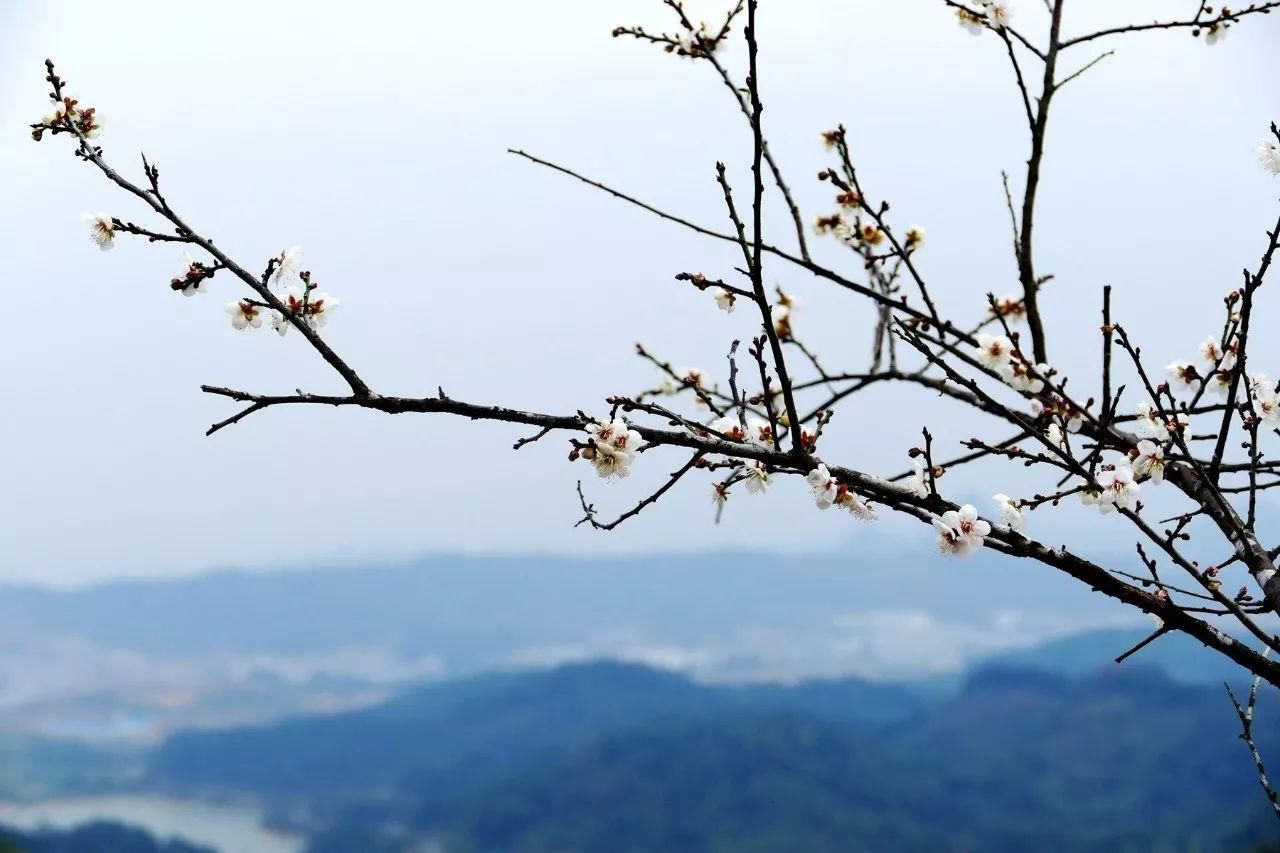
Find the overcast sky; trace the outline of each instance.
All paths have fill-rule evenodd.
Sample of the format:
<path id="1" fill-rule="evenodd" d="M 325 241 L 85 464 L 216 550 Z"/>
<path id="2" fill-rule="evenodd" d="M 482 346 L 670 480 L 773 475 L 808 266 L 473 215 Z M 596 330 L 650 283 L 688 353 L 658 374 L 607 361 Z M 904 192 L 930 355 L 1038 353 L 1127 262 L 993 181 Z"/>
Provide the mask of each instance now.
<path id="1" fill-rule="evenodd" d="M 237 294 L 229 277 L 191 300 L 172 294 L 167 281 L 181 269 L 181 249 L 126 240 L 106 254 L 89 243 L 78 214 L 99 209 L 147 223 L 146 212 L 73 157 L 64 138 L 33 145 L 24 126 L 46 110 L 41 60 L 53 56 L 77 97 L 102 110 L 106 157 L 137 177 L 140 149 L 159 164 L 169 199 L 187 220 L 252 270 L 286 246 L 300 244 L 316 279 L 343 302 L 324 335 L 383 394 L 424 395 L 440 385 L 456 398 L 567 413 L 652 385 L 657 377 L 631 353 L 635 340 L 675 363 L 721 371 L 729 341 L 753 333 L 749 313 L 719 314 L 708 299 L 671 282 L 682 269 L 731 276 L 734 253 L 508 154 L 508 145 L 546 156 L 719 228 L 724 220 L 712 164 L 721 158 L 746 192 L 745 122 L 709 69 L 609 35 L 614 24 L 669 25 L 659 1 L 224 3 L 13 2 L 0 5 L 0 170 L 5 178 L 0 239 L 4 416 L 0 428 L 0 577 L 53 581 L 426 551 L 894 547 L 896 537 L 929 535 L 910 521 L 863 527 L 813 509 L 800 484 L 786 484 L 760 499 L 735 495 L 723 524 L 714 526 L 707 482 L 696 480 L 612 535 L 578 531 L 574 480 L 591 472 L 568 464 L 562 437 L 512 453 L 521 429 L 435 417 L 278 408 L 207 439 L 203 429 L 232 410 L 197 390 L 204 381 L 265 392 L 340 391 L 340 383 L 299 337 L 233 332 L 222 307 Z M 1280 19 L 1258 18 L 1233 29 L 1225 43 L 1209 48 L 1185 31 L 1131 37 L 1055 102 L 1037 231 L 1039 267 L 1058 276 L 1044 293 L 1055 363 L 1094 387 L 1100 286 L 1115 284 L 1117 313 L 1158 364 L 1184 356 L 1219 327 L 1220 297 L 1259 256 L 1280 187 L 1257 168 L 1253 147 L 1280 110 Z M 999 172 L 1020 176 L 1028 140 L 1000 42 L 966 34 L 939 0 L 768 0 L 761 5 L 762 77 L 772 144 L 808 214 L 827 212 L 830 192 L 812 178 L 828 161 L 816 133 L 843 120 L 870 193 L 892 199 L 895 223 L 926 225 L 930 240 L 919 261 L 945 311 L 977 317 L 985 292 L 1016 289 Z M 887 390 L 841 407 L 824 454 L 884 475 L 900 471 L 921 424 L 930 424 L 946 452 L 980 428 L 930 397 Z M 832 366 L 864 367 L 870 312 L 852 296 L 777 265 L 766 273 L 802 299 L 795 326 Z M 1195 2 L 1076 3 L 1069 4 L 1067 30 L 1194 10 Z M 681 461 L 656 452 L 623 484 L 586 483 L 598 505 L 622 510 Z M 1035 516 L 1036 532 L 1055 540 L 1089 529 L 1092 542 L 1128 548 L 1120 526 L 1069 512 Z M 1021 484 L 959 473 L 947 480 L 952 496 L 981 502 Z M 1022 0 L 1018 24 L 1035 34 L 1045 25 L 1041 3 Z M 1280 340 L 1269 338 L 1256 356 L 1280 371 Z M 776 203 L 769 218 L 774 241 L 787 243 L 786 223 Z M 857 273 L 832 245 L 820 255 Z M 708 17 L 724 3 L 693 2 Z"/>

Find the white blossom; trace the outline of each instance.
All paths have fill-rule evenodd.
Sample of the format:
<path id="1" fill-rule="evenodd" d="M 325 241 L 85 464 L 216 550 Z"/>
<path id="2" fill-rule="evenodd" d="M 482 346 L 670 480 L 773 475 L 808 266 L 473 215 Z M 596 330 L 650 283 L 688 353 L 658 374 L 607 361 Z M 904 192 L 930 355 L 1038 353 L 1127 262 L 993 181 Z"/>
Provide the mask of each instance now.
<path id="1" fill-rule="evenodd" d="M 1253 410 L 1256 416 L 1266 423 L 1275 423 L 1280 420 L 1280 395 L 1272 390 L 1264 390 L 1264 386 L 1260 386 L 1253 391 Z"/>
<path id="2" fill-rule="evenodd" d="M 1133 478 L 1133 470 L 1127 465 L 1120 464 L 1110 469 L 1101 471 L 1097 476 L 1098 485 L 1102 487 L 1102 494 L 1097 505 L 1104 514 L 1113 512 L 1118 509 L 1126 509 L 1130 507 L 1140 488 Z"/>
<path id="3" fill-rule="evenodd" d="M 62 121 L 66 114 L 66 110 L 65 103 L 61 101 L 52 101 L 49 111 L 43 116 L 41 120 L 44 125 L 54 125 Z"/>
<path id="4" fill-rule="evenodd" d="M 775 333 L 780 338 L 786 340 L 792 337 L 791 315 L 793 306 L 789 301 L 785 303 L 781 301 L 770 306 L 770 314 Z"/>
<path id="5" fill-rule="evenodd" d="M 979 15 L 967 9 L 957 9 L 956 14 L 957 19 L 962 28 L 975 35 L 981 34 L 984 29 L 983 18 Z"/>
<path id="6" fill-rule="evenodd" d="M 1153 438 L 1161 442 L 1167 441 L 1169 437 L 1168 427 L 1156 408 L 1148 400 L 1137 403 L 1136 412 L 1138 419 L 1135 425 L 1135 431 L 1141 438 Z"/>
<path id="7" fill-rule="evenodd" d="M 705 384 L 706 379 L 705 372 L 697 368 L 683 368 L 675 372 L 681 381 L 687 386 L 702 388 Z"/>
<path id="8" fill-rule="evenodd" d="M 721 435 L 725 436 L 730 440 L 738 442 L 744 442 L 747 438 L 747 434 L 742 425 L 736 417 L 724 416 L 714 420 L 709 424 L 710 429 Z"/>
<path id="9" fill-rule="evenodd" d="M 982 0 L 982 4 L 985 8 L 987 21 L 994 27 L 998 29 L 1004 28 L 1009 22 L 1013 13 L 1012 4 L 1006 0 Z"/>
<path id="10" fill-rule="evenodd" d="M 1258 143 L 1257 152 L 1259 161 L 1264 170 L 1273 175 L 1280 175 L 1280 147 L 1274 139 L 1264 138 Z"/>
<path id="11" fill-rule="evenodd" d="M 741 470 L 744 476 L 746 489 L 751 493 L 764 493 L 770 484 L 771 476 L 764 464 L 758 460 L 749 460 L 743 465 Z"/>
<path id="12" fill-rule="evenodd" d="M 230 303 L 226 306 L 226 310 L 231 316 L 232 327 L 238 330 L 243 330 L 247 328 L 259 328 L 262 323 L 261 309 L 253 305 L 245 299 Z"/>
<path id="13" fill-rule="evenodd" d="M 984 539 L 991 531 L 991 525 L 978 517 L 976 509 L 972 505 L 966 504 L 957 511 L 947 511 L 940 517 L 934 517 L 933 524 L 938 535 L 938 548 L 942 553 L 959 557 L 966 557 L 980 549 L 984 543 Z"/>
<path id="14" fill-rule="evenodd" d="M 591 461 L 598 475 L 602 478 L 624 478 L 628 476 L 637 451 L 642 443 L 639 432 L 632 429 L 621 419 L 596 421 L 584 427 L 593 444 L 583 455 Z"/>
<path id="15" fill-rule="evenodd" d="M 1086 506 L 1095 506 L 1100 504 L 1102 500 L 1102 493 L 1094 488 L 1086 486 L 1080 493 L 1082 504 Z"/>
<path id="16" fill-rule="evenodd" d="M 630 428 L 628 424 L 620 418 L 610 421 L 597 421 L 587 425 L 585 429 L 596 447 L 618 453 L 632 455 L 643 445 L 643 440 L 639 432 Z"/>
<path id="17" fill-rule="evenodd" d="M 1170 384 L 1173 389 L 1183 391 L 1195 389 L 1200 381 L 1200 376 L 1194 364 L 1188 361 L 1179 360 L 1166 365 L 1165 369 L 1171 378 Z"/>
<path id="18" fill-rule="evenodd" d="M 1026 307 L 1022 295 L 1011 294 L 999 297 L 993 306 L 988 303 L 988 311 L 994 316 L 1003 317 L 1008 324 L 1016 324 L 1024 322 L 1026 318 Z"/>
<path id="19" fill-rule="evenodd" d="M 189 297 L 207 291 L 208 269 L 193 258 L 190 254 L 185 254 L 186 263 L 182 275 L 173 279 L 174 286 L 185 296 Z"/>
<path id="20" fill-rule="evenodd" d="M 1222 371 L 1217 371 L 1210 377 L 1209 388 L 1219 397 L 1225 400 L 1229 395 L 1232 382 L 1232 374 Z"/>
<path id="21" fill-rule="evenodd" d="M 717 308 L 731 314 L 736 306 L 736 294 L 726 288 L 720 287 L 716 287 L 712 292 Z"/>
<path id="22" fill-rule="evenodd" d="M 105 213 L 92 214 L 86 213 L 81 216 L 82 221 L 88 224 L 91 240 L 103 251 L 108 251 L 114 247 L 115 230 L 112 217 Z"/>
<path id="23" fill-rule="evenodd" d="M 1216 44 L 1224 39 L 1227 33 L 1228 27 L 1227 23 L 1223 21 L 1216 21 L 1208 26 L 1204 32 L 1204 41 L 1206 45 L 1212 45 Z"/>
<path id="24" fill-rule="evenodd" d="M 95 109 L 90 110 L 77 110 L 76 114 L 78 118 L 77 123 L 85 137 L 89 139 L 95 139 L 99 137 L 101 133 L 102 125 L 101 114 Z"/>
<path id="25" fill-rule="evenodd" d="M 1145 477 L 1155 484 L 1163 483 L 1165 468 L 1165 459 L 1162 447 L 1149 439 L 1145 439 L 1138 442 L 1137 447 L 1138 454 L 1133 463 L 1133 471 L 1135 475 Z"/>
<path id="26" fill-rule="evenodd" d="M 806 480 L 812 490 L 816 505 L 820 509 L 825 510 L 831 507 L 835 501 L 838 490 L 838 485 L 825 464 L 819 464 L 814 470 L 808 473 Z"/>
<path id="27" fill-rule="evenodd" d="M 928 472 L 923 461 L 918 457 L 913 460 L 913 472 L 902 484 L 904 488 L 919 497 L 927 497 L 930 493 Z"/>
<path id="28" fill-rule="evenodd" d="M 751 443 L 766 447 L 773 446 L 774 440 L 773 430 L 769 422 L 759 417 L 752 417 L 747 419 L 747 440 Z"/>
<path id="29" fill-rule="evenodd" d="M 907 248 L 918 250 L 923 247 L 927 234 L 926 230 L 921 226 L 917 225 L 913 225 L 908 228 L 904 234 Z"/>
<path id="30" fill-rule="evenodd" d="M 1005 335 L 994 336 L 986 333 L 982 333 L 977 336 L 977 345 L 975 349 L 976 358 L 986 368 L 999 372 L 1005 372 L 1014 348 L 1010 339 Z"/>
<path id="31" fill-rule="evenodd" d="M 634 459 L 633 454 L 618 451 L 597 445 L 590 458 L 598 476 L 604 479 L 624 478 L 629 475 L 631 465 Z"/>
<path id="32" fill-rule="evenodd" d="M 1040 392 L 1043 388 L 1044 383 L 1039 377 L 1044 375 L 1049 368 L 1044 364 L 1039 364 L 1034 367 L 1035 372 L 1033 376 L 1032 367 L 1028 362 L 1019 359 L 1011 359 L 1006 363 L 1005 368 L 1001 371 L 1007 383 L 1016 390 L 1034 394 Z"/>
<path id="33" fill-rule="evenodd" d="M 1050 424 L 1045 431 L 1046 439 L 1055 446 L 1061 448 L 1065 447 L 1065 435 L 1060 425 L 1056 422 Z"/>
<path id="34" fill-rule="evenodd" d="M 862 224 L 856 233 L 857 239 L 871 246 L 877 246 L 884 240 L 884 233 L 878 226 L 871 222 L 867 222 Z"/>
<path id="35" fill-rule="evenodd" d="M 1207 370 L 1217 369 L 1227 371 L 1231 370 L 1235 364 L 1235 354 L 1230 351 L 1224 351 L 1214 337 L 1208 337 L 1200 344 L 1199 351 L 1200 360 Z"/>
<path id="36" fill-rule="evenodd" d="M 308 293 L 298 286 L 289 286 L 282 292 L 280 299 L 289 314 L 300 317 L 310 326 L 314 328 L 324 327 L 329 315 L 339 304 L 338 300 L 323 292 Z M 288 324 L 281 324 L 277 329 L 282 336 L 287 329 Z"/>
<path id="37" fill-rule="evenodd" d="M 278 285 L 296 276 L 302 261 L 302 250 L 300 246 L 292 246 L 282 251 L 275 259 L 275 263 L 270 280 L 272 284 Z"/>
<path id="38" fill-rule="evenodd" d="M 834 505 L 847 511 L 857 519 L 865 521 L 871 521 L 876 519 L 877 515 L 874 508 L 860 499 L 843 484 L 839 484 Z"/>
<path id="39" fill-rule="evenodd" d="M 1001 523 L 1015 531 L 1022 529 L 1025 523 L 1025 517 L 1018 504 L 1005 494 L 998 493 L 993 496 L 999 510 Z"/>
<path id="40" fill-rule="evenodd" d="M 308 319 L 312 326 L 317 328 L 322 327 L 326 324 L 330 314 L 339 306 L 340 300 L 324 292 L 314 293 L 310 298 L 308 306 Z"/>

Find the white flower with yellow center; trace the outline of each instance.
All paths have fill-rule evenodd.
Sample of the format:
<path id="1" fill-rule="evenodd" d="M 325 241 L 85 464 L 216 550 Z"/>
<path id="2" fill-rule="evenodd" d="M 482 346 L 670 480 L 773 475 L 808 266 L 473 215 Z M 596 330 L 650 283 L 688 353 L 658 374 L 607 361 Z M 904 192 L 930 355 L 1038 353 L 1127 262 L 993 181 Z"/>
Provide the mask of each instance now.
<path id="1" fill-rule="evenodd" d="M 112 217 L 105 213 L 91 214 L 86 213 L 81 216 L 82 221 L 88 224 L 91 240 L 103 251 L 107 251 L 113 248 L 116 233 Z"/>
<path id="2" fill-rule="evenodd" d="M 260 327 L 262 323 L 262 313 L 260 308 L 245 300 L 230 303 L 225 307 L 231 318 L 231 322 L 234 329 L 241 330 Z"/>
<path id="3" fill-rule="evenodd" d="M 998 372 L 1003 372 L 1007 370 L 1009 361 L 1014 349 L 1012 342 L 1007 336 L 982 333 L 976 337 L 977 343 L 974 352 L 978 362 L 988 369 Z"/>
<path id="4" fill-rule="evenodd" d="M 1097 483 L 1103 489 L 1098 505 L 1101 511 L 1106 514 L 1122 509 L 1129 509 L 1141 487 L 1134 481 L 1134 471 L 1127 465 L 1118 465 L 1113 468 L 1102 471 L 1097 475 Z"/>
<path id="5" fill-rule="evenodd" d="M 998 493 L 993 496 L 999 510 L 1001 523 L 1015 531 L 1021 530 L 1025 522 L 1025 517 L 1017 503 L 1008 496 Z"/>
<path id="6" fill-rule="evenodd" d="M 1165 465 L 1165 459 L 1162 447 L 1149 439 L 1145 439 L 1138 442 L 1137 447 L 1138 454 L 1133 463 L 1133 471 L 1135 475 L 1149 479 L 1154 484 L 1160 484 L 1164 481 Z"/>
<path id="7" fill-rule="evenodd" d="M 975 507 L 966 504 L 957 511 L 947 511 L 942 516 L 934 518 L 932 523 L 938 535 L 937 545 L 940 551 L 945 554 L 958 557 L 965 557 L 974 553 L 983 546 L 985 537 L 991 533 L 991 527 L 988 522 L 978 517 Z"/>
<path id="8" fill-rule="evenodd" d="M 293 246 L 284 250 L 276 257 L 270 280 L 273 285 L 279 285 L 296 277 L 302 262 L 302 250 L 300 246 Z"/>
<path id="9" fill-rule="evenodd" d="M 918 497 L 926 497 L 930 494 L 928 473 L 923 461 L 918 457 L 913 460 L 913 473 L 902 483 L 905 489 Z"/>
<path id="10" fill-rule="evenodd" d="M 748 492 L 755 494 L 764 493 L 767 489 L 771 482 L 771 476 L 764 464 L 758 460 L 748 460 L 741 469 Z"/>
<path id="11" fill-rule="evenodd" d="M 819 509 L 826 510 L 834 504 L 838 491 L 838 485 L 825 464 L 820 464 L 807 475 L 806 480 L 812 490 L 815 502 Z"/>
<path id="12" fill-rule="evenodd" d="M 732 313 L 736 305 L 736 294 L 726 288 L 720 287 L 716 287 L 712 292 L 717 307 L 727 313 Z"/>

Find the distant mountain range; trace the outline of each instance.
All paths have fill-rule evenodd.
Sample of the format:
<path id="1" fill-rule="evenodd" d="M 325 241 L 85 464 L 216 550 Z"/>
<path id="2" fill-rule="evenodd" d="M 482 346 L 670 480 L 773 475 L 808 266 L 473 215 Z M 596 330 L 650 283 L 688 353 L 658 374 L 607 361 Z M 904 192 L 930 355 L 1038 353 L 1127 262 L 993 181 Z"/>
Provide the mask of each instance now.
<path id="1" fill-rule="evenodd" d="M 990 555 L 947 565 L 931 554 L 772 555 L 723 554 L 613 558 L 435 556 L 403 564 L 290 571 L 222 572 L 182 579 L 122 581 L 76 590 L 2 587 L 0 595 L 0 730 L 82 738 L 145 741 L 179 728 L 254 723 L 293 713 L 310 713 L 367 706 L 423 679 L 604 658 L 642 663 L 716 681 L 782 681 L 851 675 L 872 679 L 913 680 L 958 674 L 979 660 L 1089 628 L 1107 626 L 1133 615 L 1057 577 Z"/>

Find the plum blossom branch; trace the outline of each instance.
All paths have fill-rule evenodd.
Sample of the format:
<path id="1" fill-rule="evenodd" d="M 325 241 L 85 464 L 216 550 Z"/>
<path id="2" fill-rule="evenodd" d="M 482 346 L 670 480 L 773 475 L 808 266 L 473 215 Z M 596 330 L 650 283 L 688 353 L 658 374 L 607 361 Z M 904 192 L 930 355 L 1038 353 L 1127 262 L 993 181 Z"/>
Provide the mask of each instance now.
<path id="1" fill-rule="evenodd" d="M 824 135 L 840 160 L 818 177 L 836 190 L 837 213 L 818 217 L 815 225 L 848 247 L 854 277 L 810 259 L 797 206 L 773 158 L 762 124 L 756 0 L 736 3 L 719 27 L 695 26 L 677 0 L 664 0 L 681 19 L 679 32 L 654 35 L 638 27 L 618 30 L 715 69 L 749 122 L 751 137 L 751 207 L 731 190 L 724 164 L 716 169 L 732 229 L 714 230 L 515 148 L 510 151 L 712 240 L 736 244 L 742 260 L 723 273 L 682 272 L 675 278 L 713 297 L 716 308 L 730 313 L 743 299 L 755 304 L 761 328 L 737 333 L 726 360 L 728 393 L 708 371 L 675 368 L 638 346 L 637 353 L 663 375 L 658 390 L 606 397 L 604 416 L 550 413 L 471 402 L 444 394 L 417 398 L 379 395 L 317 333 L 337 302 L 320 290 L 293 247 L 271 258 L 256 276 L 180 218 L 161 192 L 158 169 L 144 158 L 145 183 L 133 183 L 108 166 L 97 143 L 103 121 L 97 111 L 69 97 L 49 64 L 53 107 L 32 129 L 32 137 L 70 137 L 78 155 L 161 219 L 158 227 L 105 214 L 88 217 L 89 234 L 104 251 L 125 235 L 202 250 L 169 284 L 175 291 L 194 296 L 216 273 L 218 286 L 238 280 L 249 292 L 228 307 L 235 328 L 294 328 L 349 386 L 342 394 L 262 394 L 206 384 L 202 390 L 236 403 L 236 412 L 208 428 L 211 435 L 276 406 L 352 407 L 387 414 L 441 414 L 513 424 L 522 430 L 514 449 L 555 436 L 567 439 L 569 460 L 590 466 L 603 481 L 620 481 L 664 447 L 681 448 L 689 460 L 618 518 L 603 522 L 578 481 L 583 525 L 607 531 L 648 509 L 689 478 L 708 477 L 718 519 L 732 493 L 762 495 L 781 477 L 804 477 L 818 509 L 840 508 L 864 521 L 889 511 L 922 522 L 945 554 L 961 557 L 984 548 L 1044 565 L 1160 621 L 1151 638 L 1182 632 L 1272 684 L 1280 685 L 1280 666 L 1228 632 L 1238 633 L 1260 648 L 1280 649 L 1268 619 L 1280 602 L 1275 562 L 1280 546 L 1263 547 L 1255 530 L 1258 492 L 1280 483 L 1280 461 L 1269 459 L 1260 445 L 1280 426 L 1280 393 L 1272 381 L 1246 369 L 1250 332 L 1260 327 L 1253 293 L 1260 287 L 1280 239 L 1278 221 L 1262 261 L 1235 296 L 1229 295 L 1220 335 L 1201 346 L 1199 369 L 1178 369 L 1168 383 L 1156 382 L 1112 313 L 1110 286 L 1103 288 L 1101 390 L 1086 395 L 1046 358 L 1045 319 L 1036 296 L 1052 276 L 1036 272 L 1031 251 L 1050 106 L 1056 92 L 1109 53 L 1058 79 L 1061 51 L 1100 36 L 1159 27 L 1138 25 L 1067 40 L 1061 36 L 1063 0 L 1046 0 L 1050 23 L 1043 48 L 1010 25 L 1010 5 L 993 0 L 968 5 L 946 0 L 966 30 L 996 35 L 1009 59 L 1030 135 L 1030 156 L 1020 204 L 1003 180 L 1021 293 L 999 297 L 984 288 L 970 292 L 969 313 L 949 317 L 935 301 L 916 260 L 927 235 L 919 225 L 900 230 L 890 221 L 888 201 L 869 202 L 841 126 Z M 895 383 L 977 413 L 1010 438 L 994 442 L 977 436 L 965 441 L 923 430 L 923 447 L 907 450 L 912 469 L 891 479 L 840 463 L 824 444 L 835 406 L 880 383 Z M 867 301 L 874 311 L 869 367 L 831 365 L 817 336 L 804 332 L 787 277 L 805 272 Z M 1023 532 L 1032 514 L 1074 499 L 1130 525 L 1149 578 L 1098 564 L 1072 548 L 1051 546 Z M 947 495 L 947 470 L 968 464 L 995 477 L 1022 468 L 1046 480 L 1021 495 L 995 494 L 991 517 Z M 765 234 L 765 183 L 778 187 L 797 232 L 798 254 L 780 248 Z M 1216 42 L 1230 24 L 1278 4 L 1263 3 L 1238 12 L 1200 10 L 1188 26 Z M 743 13 L 748 72 L 741 89 L 726 70 L 729 33 Z M 1184 543 L 1205 531 L 1222 535 L 1222 560 L 1201 564 Z M 1280 129 L 1257 147 L 1265 171 L 1280 176 Z M 1166 519 L 1152 523 L 1143 504 L 1152 494 L 1180 502 Z M 1144 545 L 1192 579 L 1181 586 L 1165 583 Z M 1112 364 L 1115 344 L 1127 352 L 1141 384 L 1126 383 L 1128 363 Z M 1128 386 L 1142 398 L 1136 414 L 1119 413 Z M 746 340 L 754 368 L 737 364 L 738 340 Z M 1226 393 L 1221 403 L 1201 403 L 1207 392 Z M 1245 437 L 1241 453 L 1231 437 Z"/>
<path id="2" fill-rule="evenodd" d="M 1206 2 L 1202 2 L 1196 15 L 1189 19 L 1117 26 L 1097 31 L 1066 40 L 1062 43 L 1061 48 L 1069 48 L 1101 38 L 1114 35 L 1160 30 L 1189 29 L 1198 37 L 1203 30 L 1207 39 L 1217 40 L 1218 33 L 1224 33 L 1226 28 L 1244 18 L 1256 14 L 1269 14 L 1273 9 L 1280 8 L 1280 0 L 1271 2 L 1255 3 L 1237 11 L 1232 11 L 1224 7 L 1216 17 L 1205 17 L 1212 14 Z"/>

